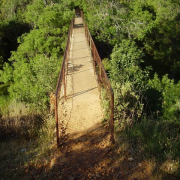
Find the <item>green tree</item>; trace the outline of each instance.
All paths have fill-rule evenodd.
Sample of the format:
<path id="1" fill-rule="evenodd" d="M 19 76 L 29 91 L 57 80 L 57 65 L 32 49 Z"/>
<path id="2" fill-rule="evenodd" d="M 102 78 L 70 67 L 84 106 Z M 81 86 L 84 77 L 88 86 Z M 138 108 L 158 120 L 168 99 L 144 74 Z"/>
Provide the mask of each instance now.
<path id="1" fill-rule="evenodd" d="M 155 89 L 161 93 L 161 96 L 159 100 L 163 103 L 161 104 L 162 108 L 162 119 L 164 119 L 174 123 L 178 123 L 179 125 L 180 111 L 180 96 L 179 92 L 180 86 L 180 82 L 176 84 L 174 84 L 174 80 L 170 80 L 167 75 L 163 76 L 162 80 L 159 79 L 156 73 L 153 79 L 149 81 L 149 86 L 150 84 L 151 88 Z"/>
<path id="2" fill-rule="evenodd" d="M 148 69 L 142 70 L 140 67 L 140 63 L 144 62 L 142 61 L 143 54 L 142 50 L 138 49 L 133 41 L 129 40 L 124 40 L 118 45 L 116 45 L 111 56 L 111 64 L 110 77 L 115 96 L 115 107 L 116 117 L 120 122 L 124 121 L 127 123 L 132 123 L 133 120 L 136 119 L 141 116 L 143 108 L 143 104 L 142 99 L 144 91 L 149 87 L 147 85 L 149 72 Z"/>
<path id="3" fill-rule="evenodd" d="M 6 63 L 4 67 L 4 71 L 1 71 L 1 81 L 5 82 L 11 82 L 9 89 L 10 94 L 13 98 L 40 106 L 42 109 L 45 105 L 48 100 L 47 94 L 54 90 L 60 68 L 60 64 L 67 39 L 67 34 L 70 24 L 72 18 L 73 12 L 68 9 L 68 7 L 65 7 L 59 4 L 49 5 L 48 4 L 45 8 L 43 3 L 37 1 L 38 7 L 41 11 L 37 12 L 40 14 L 35 17 L 33 22 L 31 21 L 33 25 L 34 29 L 20 37 L 18 41 L 20 44 L 17 51 L 12 52 L 12 57 L 8 60 L 11 61 L 11 65 Z M 36 7 L 37 4 L 33 4 L 28 6 L 28 11 L 25 15 L 27 22 L 31 22 L 29 18 L 33 13 L 33 7 Z M 36 8 L 34 13 L 36 14 Z"/>

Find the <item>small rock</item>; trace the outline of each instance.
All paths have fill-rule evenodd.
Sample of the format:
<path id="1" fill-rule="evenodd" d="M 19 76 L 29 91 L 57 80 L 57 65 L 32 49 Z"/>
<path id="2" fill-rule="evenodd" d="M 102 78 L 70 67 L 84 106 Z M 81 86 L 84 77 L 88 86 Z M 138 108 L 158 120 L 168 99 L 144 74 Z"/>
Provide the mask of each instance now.
<path id="1" fill-rule="evenodd" d="M 135 160 L 131 157 L 127 159 L 129 160 L 127 161 L 133 161 Z"/>
<path id="2" fill-rule="evenodd" d="M 21 152 L 25 152 L 27 150 L 25 149 L 21 149 Z"/>
<path id="3" fill-rule="evenodd" d="M 73 180 L 75 179 L 71 176 L 69 176 L 68 175 L 67 180 Z"/>

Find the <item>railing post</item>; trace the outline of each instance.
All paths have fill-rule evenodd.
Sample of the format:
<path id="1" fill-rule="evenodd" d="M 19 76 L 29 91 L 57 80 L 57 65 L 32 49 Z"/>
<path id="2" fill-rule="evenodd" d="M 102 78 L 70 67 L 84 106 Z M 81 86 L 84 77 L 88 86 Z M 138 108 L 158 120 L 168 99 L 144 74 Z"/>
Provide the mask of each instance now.
<path id="1" fill-rule="evenodd" d="M 111 92 L 111 108 L 110 123 L 110 128 L 111 134 L 110 141 L 113 143 L 111 144 L 115 144 L 114 133 L 114 94 L 115 93 Z"/>
<path id="2" fill-rule="evenodd" d="M 99 71 L 100 69 L 99 76 L 99 93 L 100 93 L 99 97 L 101 100 L 101 84 L 102 80 L 101 73 L 101 64 L 100 62 Z"/>
<path id="3" fill-rule="evenodd" d="M 67 58 L 66 67 L 66 77 L 68 74 L 68 67 L 69 57 Z M 69 52 L 69 49 L 68 50 Z"/>
<path id="4" fill-rule="evenodd" d="M 102 67 L 101 62 L 99 67 L 100 71 L 99 74 L 100 72 L 100 79 L 102 82 L 102 71 L 101 73 L 102 69 L 101 65 Z M 100 59 L 100 61 L 101 61 L 101 60 Z"/>
<path id="5" fill-rule="evenodd" d="M 91 49 L 91 54 L 92 54 L 92 39 L 90 38 L 90 49 Z M 91 36 L 90 36 L 91 37 Z"/>
<path id="6" fill-rule="evenodd" d="M 57 147 L 59 144 L 59 136 L 58 123 L 58 108 L 57 101 L 57 97 L 55 94 L 55 112 L 56 126 L 56 133 L 57 143 Z"/>
<path id="7" fill-rule="evenodd" d="M 96 74 L 95 70 L 96 66 L 96 58 L 95 49 L 95 45 L 93 43 L 93 50 L 94 56 L 93 60 L 94 66 L 94 76 Z"/>
<path id="8" fill-rule="evenodd" d="M 89 34 L 88 39 L 89 37 L 89 47 L 90 45 L 90 32 L 87 34 Z"/>
<path id="9" fill-rule="evenodd" d="M 65 67 L 64 65 L 63 72 L 63 79 L 64 91 L 64 97 L 66 101 L 66 89 L 65 76 Z"/>
<path id="10" fill-rule="evenodd" d="M 86 35 L 88 44 L 89 44 L 88 39 L 88 32 L 86 32 L 87 34 Z"/>

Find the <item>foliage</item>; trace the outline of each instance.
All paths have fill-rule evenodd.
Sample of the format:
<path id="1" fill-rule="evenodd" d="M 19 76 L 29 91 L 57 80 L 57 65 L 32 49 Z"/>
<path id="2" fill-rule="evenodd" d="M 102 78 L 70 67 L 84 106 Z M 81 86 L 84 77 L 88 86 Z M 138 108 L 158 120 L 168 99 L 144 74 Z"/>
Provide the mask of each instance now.
<path id="1" fill-rule="evenodd" d="M 179 124 L 180 112 L 180 97 L 179 93 L 180 85 L 180 81 L 178 84 L 174 84 L 174 80 L 170 80 L 167 75 L 163 76 L 162 80 L 159 79 L 157 75 L 158 74 L 155 74 L 154 79 L 149 81 L 149 86 L 150 84 L 151 88 L 155 89 L 161 93 L 162 104 L 161 105 L 162 107 L 163 119 Z"/>
<path id="2" fill-rule="evenodd" d="M 111 69 L 111 63 L 109 59 L 107 58 L 106 58 L 102 60 L 103 65 L 105 70 L 107 74 L 108 75 Z"/>
<path id="3" fill-rule="evenodd" d="M 20 14 L 23 12 L 19 12 L 19 14 L 18 13 L 13 16 L 10 18 L 3 17 L 1 22 L 0 23 L 0 45 L 4 48 L 1 48 L 0 53 L 0 68 L 1 70 L 4 63 L 4 62 L 8 62 L 8 57 L 9 59 L 11 55 L 11 51 L 16 51 L 18 46 L 17 38 L 26 32 L 29 32 L 30 28 L 30 27 L 27 23 L 23 22 L 23 19 L 21 15 Z M 5 5 L 1 7 L 3 10 Z M 2 11 L 1 14 L 2 16 Z"/>
<path id="4" fill-rule="evenodd" d="M 143 95 L 143 91 L 144 91 L 148 88 L 147 84 L 148 72 L 149 74 L 148 69 L 142 70 L 140 67 L 140 63 L 144 62 L 142 60 L 143 52 L 135 46 L 135 42 L 128 40 L 123 40 L 119 45 L 115 47 L 111 56 L 111 64 L 110 76 L 115 96 L 115 106 L 116 118 L 120 121 L 125 121 L 128 123 L 132 123 L 132 119 L 140 117 L 143 109 L 142 99 Z"/>
<path id="5" fill-rule="evenodd" d="M 14 18 L 15 17 L 19 14 L 25 11 L 27 4 L 31 3 L 33 1 L 31 0 L 2 0 L 0 6 L 1 14 L 4 20 L 5 19 L 9 19 L 9 20 Z"/>
<path id="6" fill-rule="evenodd" d="M 180 3 L 177 1 L 152 0 L 144 1 L 140 0 L 126 1 L 95 1 L 85 0 L 82 4 L 88 26 L 91 31 L 92 35 L 96 36 L 96 39 L 107 43 L 110 45 L 114 45 L 121 42 L 122 39 L 128 38 L 134 40 L 140 46 L 144 48 L 144 52 L 151 57 L 151 61 L 155 60 L 164 65 L 169 69 L 167 73 L 173 72 L 173 75 L 179 75 L 179 64 L 180 60 L 178 55 L 180 44 L 179 37 L 179 11 Z"/>
<path id="7" fill-rule="evenodd" d="M 60 60 L 62 56 L 65 45 L 67 34 L 69 28 L 69 24 L 71 20 L 73 12 L 62 6 L 55 3 L 53 6 L 48 6 L 44 7 L 44 4 L 37 0 L 37 4 L 29 5 L 28 7 L 28 11 L 26 14 L 26 18 L 27 22 L 31 21 L 29 19 L 32 15 L 32 9 L 38 5 L 39 11 L 38 10 L 39 15 L 35 16 L 33 20 L 34 24 L 34 29 L 29 32 L 31 33 L 25 34 L 18 39 L 20 44 L 17 51 L 12 52 L 12 55 L 10 59 L 12 66 L 7 62 L 4 66 L 4 71 L 1 71 L 1 81 L 5 82 L 12 82 L 9 90 L 11 97 L 25 102 L 34 104 L 40 108 L 45 108 L 47 104 L 48 100 L 48 93 L 54 90 L 60 68 Z M 59 23 L 59 18 L 61 20 Z"/>
<path id="8" fill-rule="evenodd" d="M 175 179 L 178 179 L 180 171 L 179 170 L 179 158 L 180 146 L 179 137 L 180 139 L 179 132 L 179 125 L 164 121 L 163 122 L 160 118 L 154 119 L 152 117 L 148 117 L 144 116 L 139 122 L 135 122 L 132 128 L 127 128 L 119 133 L 119 136 L 129 143 L 132 147 L 137 149 L 140 156 L 145 155 L 146 159 L 155 159 L 157 165 L 156 170 L 158 173 L 162 173 L 164 174 L 166 173 L 175 176 Z M 168 179 L 173 179 L 172 177 Z"/>

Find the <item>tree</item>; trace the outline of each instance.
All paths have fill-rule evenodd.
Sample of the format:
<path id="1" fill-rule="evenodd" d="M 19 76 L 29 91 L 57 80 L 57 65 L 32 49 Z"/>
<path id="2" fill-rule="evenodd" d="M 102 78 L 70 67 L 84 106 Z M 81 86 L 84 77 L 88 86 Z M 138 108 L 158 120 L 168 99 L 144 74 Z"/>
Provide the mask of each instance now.
<path id="1" fill-rule="evenodd" d="M 45 107 L 46 103 L 48 100 L 47 94 L 54 90 L 57 81 L 58 73 L 60 69 L 60 64 L 65 46 L 67 37 L 67 33 L 69 28 L 73 13 L 68 8 L 58 4 L 44 6 L 44 4 L 38 1 L 38 6 L 39 10 L 37 15 L 35 8 L 35 15 L 33 21 L 29 18 L 33 13 L 33 9 L 37 4 L 33 4 L 28 6 L 28 11 L 25 15 L 26 21 L 33 24 L 34 29 L 27 33 L 21 36 L 18 40 L 20 44 L 17 51 L 12 52 L 12 55 L 10 59 L 12 66 L 7 62 L 4 67 L 4 71 L 1 71 L 1 81 L 5 82 L 11 82 L 11 87 L 10 85 L 9 90 L 11 97 L 31 104 L 40 105 L 41 108 Z"/>
<path id="2" fill-rule="evenodd" d="M 114 47 L 113 52 L 111 56 L 111 64 L 110 77 L 115 96 L 115 105 L 116 119 L 117 119 L 122 122 L 124 121 L 127 123 L 132 123 L 134 119 L 136 119 L 140 117 L 142 113 L 143 107 L 142 99 L 144 91 L 147 90 L 148 86 L 147 85 L 149 72 L 148 68 L 147 68 L 143 70 L 140 68 L 140 63 L 144 62 L 142 60 L 143 54 L 142 50 L 138 49 L 133 41 L 129 40 L 122 40 L 122 42 Z"/>

